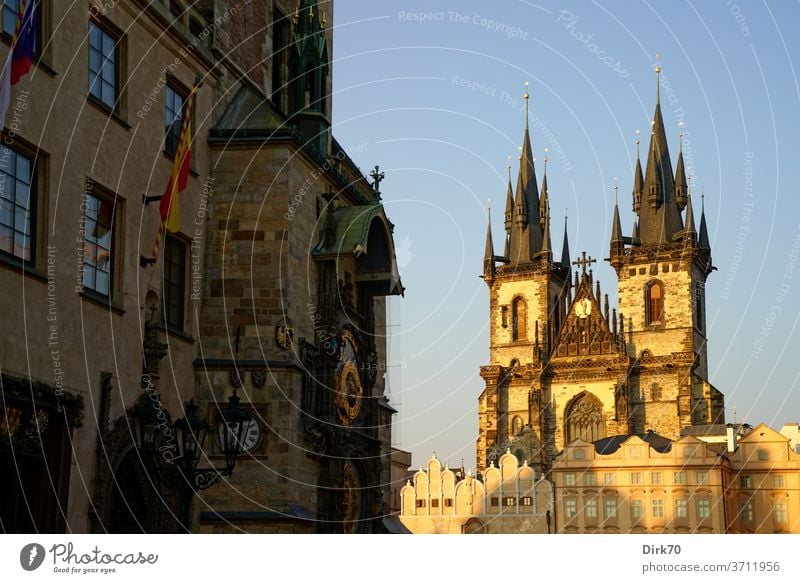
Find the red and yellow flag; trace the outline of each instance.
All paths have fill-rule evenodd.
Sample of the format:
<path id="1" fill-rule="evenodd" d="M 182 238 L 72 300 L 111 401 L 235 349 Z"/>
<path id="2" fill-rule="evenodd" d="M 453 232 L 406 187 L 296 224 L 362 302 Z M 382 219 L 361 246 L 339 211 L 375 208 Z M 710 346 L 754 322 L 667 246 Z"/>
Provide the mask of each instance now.
<path id="1" fill-rule="evenodd" d="M 197 88 L 196 84 L 192 89 L 184 105 L 180 138 L 173 164 L 172 170 L 167 187 L 160 201 L 160 212 L 162 223 L 171 232 L 178 232 L 181 228 L 179 206 L 179 195 L 187 186 L 191 160 L 191 145 L 192 141 L 191 130 L 191 112 L 194 98 Z"/>

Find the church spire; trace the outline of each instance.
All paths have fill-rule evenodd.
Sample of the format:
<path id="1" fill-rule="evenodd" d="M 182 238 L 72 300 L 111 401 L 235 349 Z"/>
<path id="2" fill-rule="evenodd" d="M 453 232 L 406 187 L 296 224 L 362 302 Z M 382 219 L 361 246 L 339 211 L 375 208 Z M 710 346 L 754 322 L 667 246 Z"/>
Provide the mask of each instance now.
<path id="1" fill-rule="evenodd" d="M 491 205 L 488 209 L 487 229 L 486 238 L 484 260 L 484 279 L 490 286 L 493 281 L 496 273 L 495 268 L 493 241 L 491 227 Z"/>
<path id="2" fill-rule="evenodd" d="M 636 141 L 637 155 L 636 165 L 634 175 L 633 202 L 633 211 L 638 215 L 640 212 L 641 205 L 644 188 L 644 182 L 640 158 L 640 147 L 639 130 L 636 130 L 637 137 Z"/>
<path id="3" fill-rule="evenodd" d="M 642 245 L 659 245 L 672 242 L 674 236 L 683 229 L 680 212 L 674 197 L 674 180 L 665 129 L 658 97 L 652 124 L 651 139 L 644 181 L 644 198 L 640 210 L 640 232 Z M 655 70 L 660 79 L 660 64 Z"/>
<path id="4" fill-rule="evenodd" d="M 567 212 L 565 211 L 564 235 L 563 240 L 562 250 L 561 257 L 561 265 L 567 269 L 571 269 L 571 262 L 569 246 L 568 237 L 568 221 Z"/>
<path id="5" fill-rule="evenodd" d="M 513 223 L 513 213 L 514 209 L 513 196 L 513 190 L 511 180 L 511 169 L 510 158 L 509 156 L 508 173 L 508 184 L 507 189 L 504 222 L 505 229 L 504 246 L 504 257 L 510 257 L 510 242 Z"/>
<path id="6" fill-rule="evenodd" d="M 681 126 L 681 130 L 679 133 L 680 147 L 675 176 L 675 183 L 674 187 L 675 195 L 675 199 L 679 209 L 682 211 L 687 206 L 687 181 L 682 150 L 683 138 L 683 131 Z M 682 127 L 683 122 L 679 123 Z"/>
<path id="7" fill-rule="evenodd" d="M 616 177 L 615 180 L 614 190 L 615 194 L 615 200 L 610 246 L 610 252 L 611 264 L 616 267 L 621 261 L 621 257 L 624 251 L 624 242 L 622 234 L 621 224 L 618 205 L 618 185 Z"/>
<path id="8" fill-rule="evenodd" d="M 704 194 L 701 194 L 701 215 L 699 235 L 699 245 L 701 249 L 706 249 L 710 250 L 710 245 L 707 228 L 705 215 L 704 202 Z"/>
<path id="9" fill-rule="evenodd" d="M 552 243 L 550 233 L 550 210 L 548 189 L 547 182 L 547 156 L 548 150 L 546 147 L 545 151 L 543 181 L 542 184 L 539 212 L 540 218 L 540 224 L 542 231 L 542 240 L 541 253 L 548 261 L 552 260 Z"/>
<path id="10" fill-rule="evenodd" d="M 697 233 L 695 227 L 693 216 L 693 209 L 691 199 L 691 193 L 689 192 L 687 196 L 687 202 L 685 222 L 685 230 L 684 228 L 685 237 L 695 240 Z"/>

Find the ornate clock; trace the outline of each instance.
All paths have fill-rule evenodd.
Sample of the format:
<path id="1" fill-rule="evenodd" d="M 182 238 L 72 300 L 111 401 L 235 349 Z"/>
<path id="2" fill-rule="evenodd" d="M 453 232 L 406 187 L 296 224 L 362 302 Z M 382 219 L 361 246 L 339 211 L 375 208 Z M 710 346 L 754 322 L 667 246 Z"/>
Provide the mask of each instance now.
<path id="1" fill-rule="evenodd" d="M 359 481 L 357 471 L 352 463 L 347 462 L 344 467 L 342 482 L 341 497 L 341 511 L 343 523 L 343 531 L 346 533 L 351 533 L 355 531 L 360 514 L 361 502 Z"/>
<path id="2" fill-rule="evenodd" d="M 357 418 L 361 408 L 363 389 L 360 376 L 357 351 L 354 339 L 350 333 L 345 331 L 342 335 L 340 357 L 334 377 L 333 397 L 338 417 L 344 425 L 350 425 Z"/>
<path id="3" fill-rule="evenodd" d="M 242 444 L 242 452 L 244 453 L 253 451 L 260 443 L 262 438 L 262 430 L 261 425 L 257 419 L 254 417 L 245 421 L 241 440 Z M 220 449 L 224 449 L 224 434 L 220 433 L 218 436 L 218 441 Z"/>

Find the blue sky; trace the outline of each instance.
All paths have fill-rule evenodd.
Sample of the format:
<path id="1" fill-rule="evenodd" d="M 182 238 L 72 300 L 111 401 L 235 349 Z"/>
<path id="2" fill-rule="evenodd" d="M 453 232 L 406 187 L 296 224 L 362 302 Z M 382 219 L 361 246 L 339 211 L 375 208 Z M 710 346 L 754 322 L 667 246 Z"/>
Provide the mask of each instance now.
<path id="1" fill-rule="evenodd" d="M 416 465 L 435 451 L 449 462 L 474 465 L 478 397 L 483 387 L 477 369 L 488 360 L 488 291 L 481 278 L 487 199 L 493 199 L 493 225 L 499 249 L 508 159 L 512 155 L 515 182 L 524 124 L 523 83 L 530 82 L 531 135 L 540 180 L 545 149 L 549 147 L 548 180 L 552 208 L 554 246 L 560 251 L 567 208 L 572 256 L 583 250 L 601 259 L 608 255 L 614 178 L 618 177 L 623 228 L 628 234 L 632 225 L 631 194 L 637 128 L 646 149 L 655 101 L 657 53 L 663 66 L 661 101 L 673 162 L 677 159 L 679 122 L 684 121 L 684 154 L 691 176 L 697 214 L 703 190 L 715 266 L 707 287 L 710 381 L 726 394 L 728 418 L 755 424 L 762 421 L 777 426 L 800 419 L 800 329 L 800 220 L 798 151 L 800 92 L 800 42 L 789 25 L 800 22 L 799 3 L 689 2 L 529 2 L 524 0 L 369 3 L 339 0 L 334 11 L 334 133 L 364 171 L 379 163 L 387 176 L 381 187 L 394 230 L 406 296 L 390 303 L 389 396 L 400 412 L 395 421 L 394 444 L 413 452 Z M 615 304 L 617 278 L 603 261 L 596 273 Z"/>

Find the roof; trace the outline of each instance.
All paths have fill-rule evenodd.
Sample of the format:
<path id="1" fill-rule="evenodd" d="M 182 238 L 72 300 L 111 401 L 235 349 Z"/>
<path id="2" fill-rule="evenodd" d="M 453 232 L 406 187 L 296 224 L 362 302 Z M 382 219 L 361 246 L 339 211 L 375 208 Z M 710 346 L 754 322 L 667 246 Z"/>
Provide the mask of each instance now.
<path id="1" fill-rule="evenodd" d="M 367 241 L 370 227 L 373 219 L 380 214 L 385 219 L 385 212 L 382 204 L 373 204 L 369 205 L 343 206 L 338 208 L 334 211 L 335 235 L 328 241 L 323 241 L 314 250 L 314 255 L 359 255 L 367 252 Z"/>
<path id="2" fill-rule="evenodd" d="M 683 427 L 681 431 L 681 436 L 708 435 L 726 435 L 728 424 L 710 424 L 706 425 L 696 425 Z M 741 433 L 750 428 L 750 426 L 746 424 L 729 424 L 735 429 L 737 433 Z"/>
<path id="3" fill-rule="evenodd" d="M 248 132 L 270 131 L 286 126 L 285 120 L 269 99 L 247 84 L 243 84 L 228 105 L 212 131 L 223 131 Z"/>
<path id="4" fill-rule="evenodd" d="M 648 430 L 646 434 L 629 434 L 612 436 L 594 442 L 595 450 L 598 454 L 604 455 L 614 453 L 630 438 L 635 436 L 646 442 L 653 449 L 659 453 L 668 453 L 671 449 L 672 445 L 672 441 L 667 438 Z"/>

